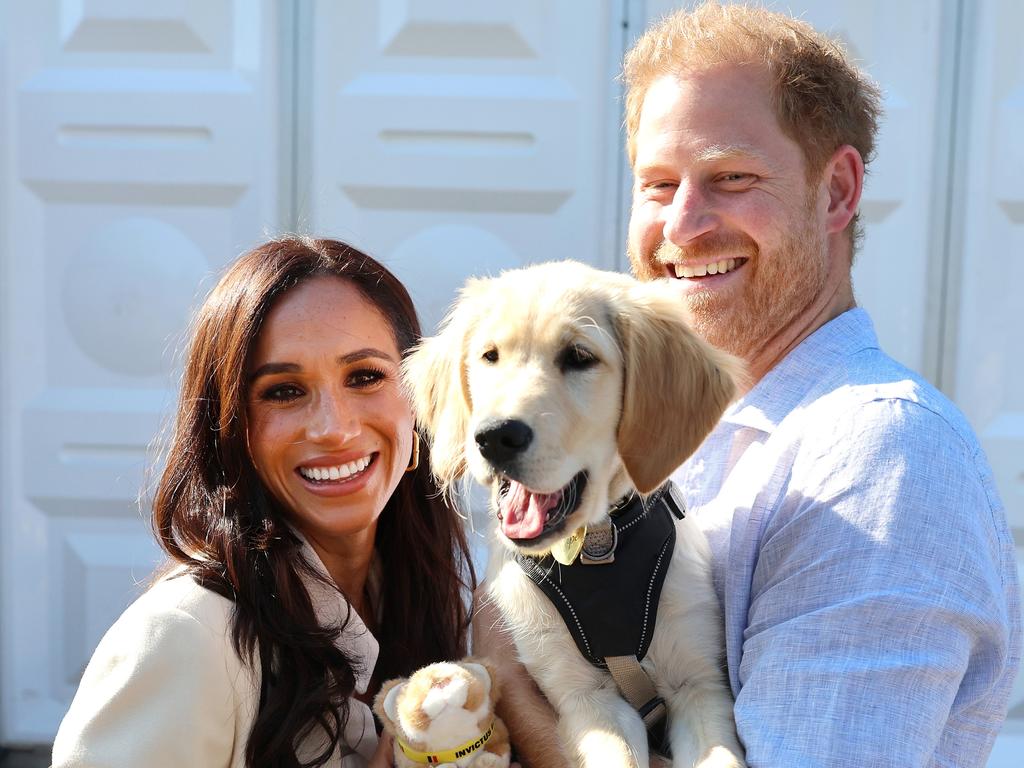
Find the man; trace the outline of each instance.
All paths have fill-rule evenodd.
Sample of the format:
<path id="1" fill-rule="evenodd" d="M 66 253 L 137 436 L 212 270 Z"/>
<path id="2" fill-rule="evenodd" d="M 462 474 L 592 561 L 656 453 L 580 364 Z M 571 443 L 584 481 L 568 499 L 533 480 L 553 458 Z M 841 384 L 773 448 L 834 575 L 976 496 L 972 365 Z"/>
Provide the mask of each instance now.
<path id="1" fill-rule="evenodd" d="M 1013 544 L 987 461 L 962 415 L 936 389 L 880 352 L 869 317 L 855 306 L 851 278 L 865 163 L 872 156 L 879 106 L 878 91 L 853 67 L 839 47 L 807 25 L 760 9 L 710 4 L 665 18 L 640 39 L 625 61 L 627 142 L 635 179 L 628 247 L 632 268 L 639 278 L 673 280 L 699 334 L 746 361 L 750 377 L 742 396 L 675 479 L 713 546 L 715 583 L 726 617 L 727 658 L 739 734 L 751 766 L 982 766 L 1002 723 L 1021 650 L 1020 608 Z M 530 765 L 563 765 L 529 686 L 509 676 L 506 717 Z M 479 622 L 478 652 L 501 652 L 502 640 Z"/>

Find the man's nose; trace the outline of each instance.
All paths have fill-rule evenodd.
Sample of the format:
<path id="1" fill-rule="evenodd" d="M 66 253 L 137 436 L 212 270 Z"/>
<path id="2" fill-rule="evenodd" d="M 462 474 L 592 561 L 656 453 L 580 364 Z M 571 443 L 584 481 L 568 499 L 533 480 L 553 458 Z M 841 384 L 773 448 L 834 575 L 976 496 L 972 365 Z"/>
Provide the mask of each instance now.
<path id="1" fill-rule="evenodd" d="M 683 179 L 677 187 L 671 204 L 664 208 L 663 236 L 665 240 L 681 247 L 714 230 L 718 224 L 718 217 L 706 190 L 698 183 Z"/>
<path id="2" fill-rule="evenodd" d="M 343 395 L 334 393 L 323 393 L 316 398 L 306 426 L 308 436 L 310 440 L 321 442 L 344 442 L 359 434 L 361 427 L 357 412 Z"/>

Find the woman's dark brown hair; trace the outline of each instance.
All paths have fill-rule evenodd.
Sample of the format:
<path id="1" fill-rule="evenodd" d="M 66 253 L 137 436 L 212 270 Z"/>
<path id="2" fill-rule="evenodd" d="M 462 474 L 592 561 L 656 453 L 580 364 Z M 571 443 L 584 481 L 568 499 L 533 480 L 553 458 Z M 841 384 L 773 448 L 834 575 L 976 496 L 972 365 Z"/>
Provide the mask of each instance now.
<path id="1" fill-rule="evenodd" d="M 333 644 L 344 626 L 320 627 L 298 571 L 314 575 L 297 554 L 299 544 L 286 525 L 283 512 L 257 477 L 246 447 L 246 373 L 248 358 L 267 312 L 286 291 L 315 276 L 334 276 L 348 281 L 388 319 L 398 348 L 403 355 L 419 340 L 420 328 L 410 297 L 398 279 L 372 258 L 339 241 L 288 237 L 266 243 L 244 254 L 223 276 L 200 309 L 194 323 L 166 465 L 156 491 L 152 521 L 162 547 L 201 584 L 233 601 L 232 640 L 241 658 L 262 673 L 258 709 L 245 751 L 248 766 L 320 766 L 332 755 L 340 739 L 360 659 L 348 657 Z M 382 562 L 380 654 L 373 678 L 378 680 L 407 675 L 424 664 L 465 655 L 466 601 L 476 583 L 461 522 L 432 484 L 427 451 L 421 451 L 418 469 L 406 473 L 380 517 L 375 538 Z M 295 747 L 318 725 L 327 733 L 327 745 L 311 762 L 301 763 Z"/>

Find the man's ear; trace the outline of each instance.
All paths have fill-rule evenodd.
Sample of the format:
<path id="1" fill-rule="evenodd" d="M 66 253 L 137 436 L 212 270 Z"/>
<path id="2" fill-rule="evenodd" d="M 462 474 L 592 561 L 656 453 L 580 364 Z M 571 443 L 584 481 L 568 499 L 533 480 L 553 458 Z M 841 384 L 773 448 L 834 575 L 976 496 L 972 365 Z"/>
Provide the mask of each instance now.
<path id="1" fill-rule="evenodd" d="M 680 464 L 693 453 L 718 421 L 722 413 L 736 393 L 741 367 L 737 360 L 711 346 L 698 337 L 686 322 L 679 297 L 659 284 L 637 284 L 627 295 L 615 313 L 615 324 L 624 363 L 622 408 L 617 439 L 619 453 L 627 472 L 640 493 L 650 493 L 659 487 Z"/>
<path id="2" fill-rule="evenodd" d="M 863 189 L 864 174 L 865 170 L 863 160 L 858 150 L 850 145 L 843 145 L 837 149 L 826 165 L 823 174 L 823 181 L 826 185 L 829 196 L 826 223 L 826 231 L 831 234 L 844 231 L 857 212 Z"/>
<path id="3" fill-rule="evenodd" d="M 470 401 L 465 371 L 465 345 L 475 314 L 476 300 L 489 280 L 470 280 L 462 290 L 460 297 L 443 322 L 438 335 L 423 340 L 403 361 L 403 377 L 417 421 L 429 438 L 431 468 L 441 487 L 449 488 L 465 473 L 465 445 L 470 415 Z"/>

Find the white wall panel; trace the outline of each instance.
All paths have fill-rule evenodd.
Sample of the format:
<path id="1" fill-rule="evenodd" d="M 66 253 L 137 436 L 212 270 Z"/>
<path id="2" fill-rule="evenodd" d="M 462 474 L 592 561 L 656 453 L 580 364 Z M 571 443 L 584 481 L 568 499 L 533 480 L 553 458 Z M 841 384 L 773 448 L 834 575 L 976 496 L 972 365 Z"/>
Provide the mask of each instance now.
<path id="1" fill-rule="evenodd" d="M 617 266 L 623 247 L 616 237 L 617 106 L 609 97 L 620 52 L 611 0 L 587 4 L 586 14 L 572 0 L 469 4 L 450 0 L 384 0 L 376 3 L 319 1 L 307 21 L 314 28 L 311 91 L 312 141 L 297 220 L 302 228 L 351 239 L 388 263 L 410 287 L 428 329 L 433 327 L 467 275 L 492 273 L 528 262 L 573 257 L 604 266 Z"/>
<path id="2" fill-rule="evenodd" d="M 1024 574 L 1024 345 L 1020 331 L 1021 287 L 1024 283 L 1024 157 L 1024 56 L 1019 33 L 1024 26 L 1024 7 L 1012 0 L 996 0 L 977 4 L 969 22 L 965 59 L 969 98 L 964 103 L 964 130 L 957 148 L 963 157 L 955 189 L 954 208 L 962 212 L 956 242 L 960 246 L 947 276 L 951 298 L 948 319 L 951 329 L 946 358 L 952 393 L 978 431 L 984 449 L 989 458 L 1013 529 Z M 1018 680 L 1011 704 L 1010 717 L 990 765 L 1008 768 L 1024 762 L 1024 676 Z"/>
<path id="3" fill-rule="evenodd" d="M 2 310 L 6 385 L 0 394 L 4 429 L 0 553 L 3 595 L 1 739 L 18 743 L 50 740 L 99 637 L 133 597 L 159 557 L 145 515 L 136 504 L 147 462 L 147 451 L 173 398 L 175 352 L 195 300 L 215 270 L 279 223 L 278 17 L 273 2 L 80 0 L 6 4 L 7 79 L 3 92 L 3 129 L 12 148 L 3 178 L 5 281 Z"/>

